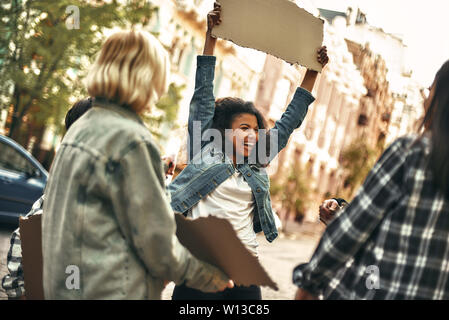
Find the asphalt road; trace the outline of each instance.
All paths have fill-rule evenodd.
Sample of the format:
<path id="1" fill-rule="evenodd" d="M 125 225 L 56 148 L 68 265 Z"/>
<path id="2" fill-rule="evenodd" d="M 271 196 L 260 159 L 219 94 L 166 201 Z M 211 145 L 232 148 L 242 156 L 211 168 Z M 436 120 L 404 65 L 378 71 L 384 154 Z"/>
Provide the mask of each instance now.
<path id="1" fill-rule="evenodd" d="M 283 234 L 271 244 L 267 242 L 263 236 L 258 236 L 260 261 L 274 281 L 278 284 L 279 290 L 275 291 L 269 288 L 262 287 L 262 297 L 266 300 L 288 300 L 293 299 L 296 289 L 291 280 L 293 268 L 298 264 L 308 261 L 316 246 L 319 238 L 319 232 L 304 232 L 304 228 L 297 226 L 295 232 L 287 236 Z M 14 227 L 0 225 L 0 279 L 2 279 L 6 272 L 6 258 L 9 247 L 10 234 L 14 229 Z M 170 300 L 174 285 L 171 282 L 163 292 L 162 297 L 165 300 Z M 0 300 L 7 298 L 0 285 Z"/>

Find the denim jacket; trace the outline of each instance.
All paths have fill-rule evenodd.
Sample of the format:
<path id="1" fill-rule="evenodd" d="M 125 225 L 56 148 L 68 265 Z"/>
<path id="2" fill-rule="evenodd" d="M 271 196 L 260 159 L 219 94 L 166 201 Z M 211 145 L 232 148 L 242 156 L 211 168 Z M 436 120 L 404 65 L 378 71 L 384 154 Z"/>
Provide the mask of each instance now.
<path id="1" fill-rule="evenodd" d="M 189 137 L 188 141 L 189 163 L 168 187 L 171 194 L 171 205 L 174 211 L 186 214 L 188 210 L 197 204 L 201 199 L 209 194 L 238 170 L 252 189 L 255 202 L 254 229 L 256 233 L 263 231 L 267 240 L 271 243 L 278 235 L 272 209 L 269 190 L 270 186 L 269 178 L 264 167 L 257 164 L 239 164 L 234 167 L 231 159 L 223 152 L 214 147 L 213 143 L 202 143 L 200 152 L 195 152 L 194 141 L 194 122 L 199 120 L 202 134 L 212 126 L 215 107 L 215 99 L 213 93 L 213 84 L 216 56 L 198 56 L 194 95 L 191 100 L 188 124 Z M 298 87 L 293 99 L 280 119 L 275 124 L 274 128 L 269 131 L 276 134 L 278 139 L 277 144 L 276 154 L 285 147 L 292 132 L 300 126 L 305 117 L 309 106 L 314 100 L 313 96 L 306 90 Z"/>
<path id="2" fill-rule="evenodd" d="M 225 274 L 216 268 L 195 258 L 177 239 L 175 217 L 166 196 L 165 179 L 159 152 L 149 132 L 137 114 L 120 106 L 96 100 L 92 109 L 75 122 L 65 136 L 53 162 L 45 193 L 45 199 L 42 219 L 43 279 L 45 299 L 160 299 L 165 280 L 172 280 L 177 284 L 185 283 L 189 286 L 206 292 L 219 290 L 225 286 L 228 280 Z"/>

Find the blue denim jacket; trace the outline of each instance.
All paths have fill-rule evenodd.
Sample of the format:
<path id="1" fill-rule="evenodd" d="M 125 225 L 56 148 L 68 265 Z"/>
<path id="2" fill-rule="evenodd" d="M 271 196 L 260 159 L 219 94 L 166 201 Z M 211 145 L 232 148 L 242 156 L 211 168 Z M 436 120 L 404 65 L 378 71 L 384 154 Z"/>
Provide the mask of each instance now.
<path id="1" fill-rule="evenodd" d="M 200 121 L 201 134 L 212 126 L 215 107 L 215 98 L 213 94 L 213 85 L 216 56 L 198 56 L 194 95 L 191 100 L 188 124 L 189 137 L 188 141 L 189 163 L 168 187 L 171 197 L 171 205 L 174 211 L 184 214 L 198 203 L 201 199 L 209 194 L 238 170 L 242 175 L 251 188 L 255 199 L 254 229 L 256 233 L 263 231 L 267 240 L 271 243 L 278 235 L 272 209 L 269 190 L 270 186 L 269 178 L 264 167 L 257 164 L 239 164 L 234 167 L 231 159 L 222 151 L 214 148 L 214 144 L 205 142 L 201 144 L 200 152 L 196 152 L 193 143 L 194 121 Z M 306 90 L 298 87 L 293 99 L 280 119 L 270 131 L 277 134 L 278 141 L 276 154 L 285 147 L 292 132 L 301 125 L 309 106 L 314 100 L 313 96 Z"/>

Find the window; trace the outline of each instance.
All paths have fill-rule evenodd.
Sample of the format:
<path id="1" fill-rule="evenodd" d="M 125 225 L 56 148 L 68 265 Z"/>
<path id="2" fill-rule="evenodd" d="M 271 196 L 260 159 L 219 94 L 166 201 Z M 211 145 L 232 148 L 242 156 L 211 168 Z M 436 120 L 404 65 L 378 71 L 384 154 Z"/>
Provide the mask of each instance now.
<path id="1" fill-rule="evenodd" d="M 336 147 L 334 143 L 331 143 L 329 149 L 329 155 L 333 157 L 335 155 L 336 151 Z"/>
<path id="2" fill-rule="evenodd" d="M 30 162 L 21 154 L 16 150 L 10 146 L 0 141 L 0 169 L 5 170 L 12 171 L 21 174 L 27 173 L 30 174 L 34 172 L 34 168 Z"/>
<path id="3" fill-rule="evenodd" d="M 276 87 L 276 88 L 273 99 L 273 104 L 277 106 L 279 109 L 284 110 L 287 104 L 287 101 L 289 94 L 291 86 L 291 82 L 287 79 L 286 78 L 282 78 L 277 82 Z"/>
<path id="4" fill-rule="evenodd" d="M 161 29 L 161 24 L 160 11 L 158 10 L 156 14 L 156 23 L 154 23 L 154 25 L 151 30 L 151 31 L 155 33 L 159 33 Z"/>
<path id="5" fill-rule="evenodd" d="M 193 66 L 194 62 L 194 58 L 196 55 L 197 50 L 195 46 L 195 43 L 194 38 L 192 38 L 189 51 L 185 56 L 183 60 L 184 60 L 183 63 L 184 65 L 182 69 L 184 75 L 188 76 L 190 75 L 191 67 Z"/>
<path id="6" fill-rule="evenodd" d="M 329 176 L 329 179 L 327 189 L 330 194 L 333 195 L 336 193 L 337 180 L 336 179 L 336 172 L 334 171 L 333 170 Z"/>
<path id="7" fill-rule="evenodd" d="M 367 126 L 368 124 L 368 118 L 366 114 L 360 114 L 358 120 L 358 122 L 357 122 L 359 126 Z"/>
<path id="8" fill-rule="evenodd" d="M 302 156 L 303 150 L 301 148 L 297 147 L 295 149 L 295 159 L 296 161 L 300 161 L 300 160 Z"/>
<path id="9" fill-rule="evenodd" d="M 327 185 L 327 177 L 325 169 L 325 166 L 322 164 L 320 167 L 319 174 L 318 189 L 320 192 L 324 192 L 324 189 Z"/>
<path id="10" fill-rule="evenodd" d="M 309 177 L 312 177 L 313 175 L 313 169 L 315 160 L 312 158 L 310 158 L 307 164 L 307 173 Z"/>
<path id="11" fill-rule="evenodd" d="M 322 149 L 324 147 L 325 139 L 324 134 L 320 134 L 320 135 L 317 142 L 319 148 Z M 324 130 L 321 131 L 324 132 Z"/>

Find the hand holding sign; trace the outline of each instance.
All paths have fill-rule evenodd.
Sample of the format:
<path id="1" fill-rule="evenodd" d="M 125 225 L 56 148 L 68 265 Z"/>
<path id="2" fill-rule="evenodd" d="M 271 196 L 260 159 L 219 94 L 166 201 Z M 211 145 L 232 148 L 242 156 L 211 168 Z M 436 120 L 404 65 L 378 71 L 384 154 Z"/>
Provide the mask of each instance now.
<path id="1" fill-rule="evenodd" d="M 241 46 L 256 49 L 273 55 L 293 64 L 298 63 L 312 70 L 321 71 L 324 64 L 317 61 L 316 50 L 322 46 L 323 34 L 323 20 L 315 17 L 289 0 L 220 0 L 220 5 L 215 6 L 214 11 L 221 9 L 220 23 L 213 26 L 212 35 L 231 41 Z"/>
<path id="2" fill-rule="evenodd" d="M 177 225 L 177 236 L 181 244 L 187 248 L 197 259 L 204 261 L 221 269 L 233 282 L 228 284 L 228 288 L 232 288 L 233 284 L 246 286 L 255 285 L 267 286 L 275 290 L 279 290 L 277 284 L 273 281 L 255 256 L 248 251 L 236 234 L 229 221 L 211 216 L 204 218 L 199 218 L 194 220 L 188 219 L 180 214 L 176 214 L 175 217 Z"/>
<path id="3" fill-rule="evenodd" d="M 214 8 L 212 11 L 208 13 L 207 18 L 207 32 L 211 32 L 214 27 L 220 25 L 221 21 L 221 5 L 217 2 L 214 3 Z"/>

